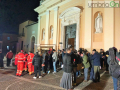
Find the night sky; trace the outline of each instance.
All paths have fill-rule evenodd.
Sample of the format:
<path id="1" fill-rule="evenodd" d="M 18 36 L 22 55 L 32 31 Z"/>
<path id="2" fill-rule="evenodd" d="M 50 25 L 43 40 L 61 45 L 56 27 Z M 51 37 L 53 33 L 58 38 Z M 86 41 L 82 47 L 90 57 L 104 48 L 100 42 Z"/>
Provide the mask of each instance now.
<path id="1" fill-rule="evenodd" d="M 35 8 L 39 6 L 40 3 L 38 2 L 41 0 L 0 0 L 0 34 L 5 33 L 9 33 L 18 34 L 19 28 L 19 24 L 27 20 L 37 21 L 38 14 L 34 11 Z"/>

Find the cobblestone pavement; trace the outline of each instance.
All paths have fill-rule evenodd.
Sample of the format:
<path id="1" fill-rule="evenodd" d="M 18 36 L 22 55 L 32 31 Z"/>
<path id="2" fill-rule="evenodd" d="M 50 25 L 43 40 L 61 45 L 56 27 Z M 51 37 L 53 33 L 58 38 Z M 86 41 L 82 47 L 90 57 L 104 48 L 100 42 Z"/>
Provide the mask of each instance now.
<path id="1" fill-rule="evenodd" d="M 50 73 L 49 75 L 45 75 L 43 78 L 34 80 L 32 77 L 35 75 L 28 75 L 28 73 L 24 72 L 22 77 L 18 77 L 14 75 L 14 69 L 10 69 L 9 68 L 5 69 L 0 69 L 0 90 L 65 90 L 59 87 L 60 81 L 61 78 L 63 73 L 62 70 L 55 74 Z M 89 81 L 85 83 L 84 81 L 83 83 L 83 76 L 79 77 L 80 83 L 78 86 L 74 87 L 74 90 L 113 90 L 113 82 L 111 77 L 110 77 L 108 72 L 104 72 L 104 70 L 101 70 L 101 78 L 100 82 L 96 83 L 93 83 L 93 82 L 89 80 Z"/>

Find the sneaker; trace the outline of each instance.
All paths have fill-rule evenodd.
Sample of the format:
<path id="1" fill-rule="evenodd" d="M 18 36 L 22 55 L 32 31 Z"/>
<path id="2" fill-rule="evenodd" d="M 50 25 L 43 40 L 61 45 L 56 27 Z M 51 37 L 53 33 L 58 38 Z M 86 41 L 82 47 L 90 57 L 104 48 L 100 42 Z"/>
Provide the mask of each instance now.
<path id="1" fill-rule="evenodd" d="M 48 74 L 50 74 L 50 71 L 48 71 Z"/>
<path id="2" fill-rule="evenodd" d="M 39 76 L 39 78 L 42 78 L 42 76 Z"/>
<path id="3" fill-rule="evenodd" d="M 36 79 L 38 77 L 33 77 L 33 79 Z"/>
<path id="4" fill-rule="evenodd" d="M 56 72 L 53 72 L 54 75 Z"/>
<path id="5" fill-rule="evenodd" d="M 85 82 L 87 82 L 87 80 L 82 81 Z"/>

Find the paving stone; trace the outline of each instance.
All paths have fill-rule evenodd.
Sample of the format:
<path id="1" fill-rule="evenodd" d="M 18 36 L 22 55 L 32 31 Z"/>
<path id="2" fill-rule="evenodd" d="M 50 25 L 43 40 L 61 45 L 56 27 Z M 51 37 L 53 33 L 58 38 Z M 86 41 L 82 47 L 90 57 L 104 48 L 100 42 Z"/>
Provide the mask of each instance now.
<path id="1" fill-rule="evenodd" d="M 24 75 L 21 77 L 15 76 L 14 74 L 14 70 L 12 69 L 7 69 L 3 70 L 0 70 L 0 90 L 65 90 L 59 87 L 60 83 L 60 80 L 62 76 L 63 72 L 62 70 L 58 72 L 55 74 L 50 73 L 50 74 L 45 75 L 43 78 L 34 80 L 33 77 L 35 75 L 29 75 L 28 73 L 24 72 Z M 109 74 L 108 72 L 104 72 L 104 70 L 101 70 L 100 73 L 101 73 L 101 77 L 100 82 L 96 83 L 94 83 L 91 81 L 85 82 L 87 83 L 83 82 L 84 78 L 84 75 L 83 75 L 79 78 L 80 82 L 81 83 L 77 86 L 76 86 L 74 90 L 112 90 L 113 88 L 113 83 L 112 78 Z"/>

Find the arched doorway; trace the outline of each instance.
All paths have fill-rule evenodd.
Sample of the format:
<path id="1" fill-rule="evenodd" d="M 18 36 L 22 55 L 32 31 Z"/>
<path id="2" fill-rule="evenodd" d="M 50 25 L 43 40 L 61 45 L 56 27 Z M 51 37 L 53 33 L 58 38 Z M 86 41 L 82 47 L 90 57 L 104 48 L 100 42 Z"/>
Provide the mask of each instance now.
<path id="1" fill-rule="evenodd" d="M 80 47 L 79 43 L 80 39 L 79 40 L 80 30 L 80 17 L 81 9 L 77 7 L 72 7 L 70 8 L 69 8 L 62 12 L 59 17 L 61 20 L 61 36 L 62 34 L 61 39 L 62 44 L 63 42 L 61 49 L 64 49 L 68 47 L 68 45 L 70 45 L 74 46 L 74 49 L 79 50 L 79 45 Z M 70 33 L 72 34 L 67 34 Z M 70 37 L 73 36 L 75 37 Z M 69 33 L 66 33 L 67 32 Z M 73 34 L 75 35 L 72 35 Z"/>
<path id="2" fill-rule="evenodd" d="M 33 54 L 34 52 L 35 47 L 34 46 L 35 42 L 35 38 L 36 37 L 32 36 L 31 41 L 31 50 Z"/>

